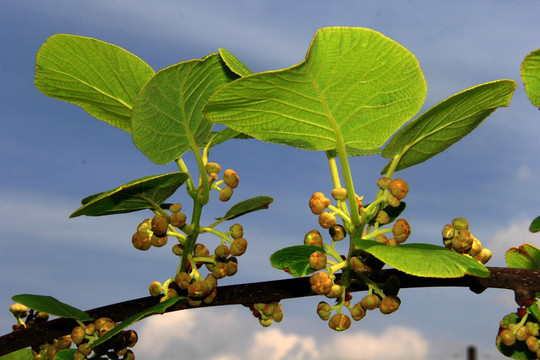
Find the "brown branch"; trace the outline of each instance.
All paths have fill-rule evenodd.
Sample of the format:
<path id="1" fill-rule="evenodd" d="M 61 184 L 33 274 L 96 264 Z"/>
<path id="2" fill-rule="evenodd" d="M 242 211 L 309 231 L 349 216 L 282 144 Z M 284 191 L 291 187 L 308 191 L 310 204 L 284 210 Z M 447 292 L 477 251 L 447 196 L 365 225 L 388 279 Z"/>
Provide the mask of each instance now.
<path id="1" fill-rule="evenodd" d="M 489 277 L 483 278 L 469 276 L 448 279 L 416 277 L 391 269 L 378 272 L 376 282 L 383 282 L 391 275 L 395 274 L 400 278 L 400 288 L 437 287 L 469 287 L 474 293 L 480 293 L 488 288 L 496 288 L 514 290 L 518 304 L 524 305 L 527 299 L 534 299 L 535 292 L 540 292 L 540 271 L 495 267 L 488 267 L 491 273 Z M 218 293 L 213 303 L 205 306 L 216 306 L 257 303 L 268 303 L 288 299 L 315 295 L 311 290 L 308 277 L 224 286 L 218 287 Z M 53 339 L 69 334 L 77 324 L 74 320 L 61 318 L 24 329 L 17 330 L 0 337 L 0 356 L 26 347 L 37 346 Z M 86 311 L 92 318 L 107 317 L 119 322 L 158 303 L 159 299 L 155 297 L 146 297 L 109 305 Z M 192 308 L 185 303 L 180 303 L 166 312 L 188 309 Z M 368 290 L 365 286 L 355 286 L 350 290 L 355 291 Z"/>

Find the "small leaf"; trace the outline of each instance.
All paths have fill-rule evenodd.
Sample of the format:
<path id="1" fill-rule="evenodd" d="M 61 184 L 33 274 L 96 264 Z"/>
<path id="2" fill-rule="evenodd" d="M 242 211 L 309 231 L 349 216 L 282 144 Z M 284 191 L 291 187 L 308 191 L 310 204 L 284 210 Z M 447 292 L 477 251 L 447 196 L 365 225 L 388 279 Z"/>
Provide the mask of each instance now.
<path id="1" fill-rule="evenodd" d="M 540 231 L 540 216 L 537 216 L 532 222 L 530 226 L 529 231 L 535 233 Z"/>
<path id="2" fill-rule="evenodd" d="M 24 305 L 29 308 L 55 316 L 83 321 L 91 321 L 92 319 L 88 314 L 81 310 L 59 301 L 53 297 L 40 295 L 23 294 L 21 295 L 16 295 L 12 297 L 13 301 Z"/>
<path id="3" fill-rule="evenodd" d="M 77 349 L 62 349 L 64 350 L 60 350 L 55 356 L 53 360 L 73 360 L 74 356 L 73 358 L 74 355 L 77 351 Z"/>
<path id="4" fill-rule="evenodd" d="M 99 216 L 132 212 L 153 207 L 147 199 L 158 205 L 170 197 L 184 182 L 188 177 L 185 173 L 179 172 L 170 173 L 144 177 L 127 183 L 109 191 L 89 196 L 82 200 L 82 206 L 69 216 L 71 218 L 83 215 L 90 216 Z"/>
<path id="5" fill-rule="evenodd" d="M 229 128 L 226 128 L 220 131 L 212 132 L 209 141 L 210 147 L 213 147 L 222 143 L 230 139 L 249 139 L 253 138 L 249 136 L 238 132 Z"/>
<path id="6" fill-rule="evenodd" d="M 513 268 L 517 268 L 535 270 L 540 270 L 540 249 L 532 245 L 528 244 L 524 244 L 517 247 L 513 247 L 508 250 L 505 255 L 506 262 L 508 267 Z"/>
<path id="7" fill-rule="evenodd" d="M 537 49 L 528 54 L 525 58 L 521 66 L 521 77 L 524 83 L 526 93 L 533 105 L 540 108 L 540 49 Z"/>
<path id="8" fill-rule="evenodd" d="M 166 68 L 158 72 L 140 92 L 134 104 L 131 120 L 133 140 L 138 149 L 154 162 L 158 164 L 166 164 L 178 158 L 187 151 L 197 147 L 202 147 L 207 143 L 213 124 L 202 116 L 201 110 L 211 95 L 217 90 L 237 77 L 225 65 L 218 54 L 212 54 L 201 60 L 193 60 L 180 63 Z"/>
<path id="9" fill-rule="evenodd" d="M 398 155 L 402 157 L 395 171 L 401 170 L 425 161 L 446 149 L 464 137 L 473 130 L 487 117 L 499 107 L 507 106 L 510 102 L 517 83 L 511 80 L 499 80 L 470 88 L 452 96 L 433 107 L 405 126 L 393 136 L 382 152 L 383 157 L 391 159 Z M 386 173 L 390 164 L 389 162 L 381 173 Z"/>
<path id="10" fill-rule="evenodd" d="M 335 150 L 339 139 L 349 149 L 359 149 L 369 153 L 376 152 L 397 129 L 420 109 L 426 95 L 426 84 L 417 60 L 409 51 L 394 41 L 371 29 L 357 28 L 333 27 L 319 30 L 315 35 L 304 61 L 290 68 L 254 74 L 239 79 L 225 86 L 213 95 L 202 111 L 211 120 L 261 140 L 292 146 L 308 150 Z"/>
<path id="11" fill-rule="evenodd" d="M 266 196 L 258 196 L 240 202 L 232 206 L 222 218 L 216 218 L 216 220 L 231 220 L 246 214 L 252 212 L 265 209 L 268 209 L 269 205 L 273 202 L 273 198 Z"/>
<path id="12" fill-rule="evenodd" d="M 231 53 L 225 49 L 221 48 L 220 47 L 219 52 L 221 58 L 232 72 L 233 72 L 241 77 L 244 77 L 253 74 L 253 73 L 250 69 Z"/>
<path id="13" fill-rule="evenodd" d="M 130 117 L 133 103 L 138 93 L 154 74 L 153 68 L 131 53 L 117 46 L 91 38 L 72 35 L 59 34 L 51 36 L 42 46 L 37 53 L 35 84 L 38 89 L 46 95 L 81 106 L 89 114 L 114 126 L 131 133 Z"/>
<path id="14" fill-rule="evenodd" d="M 467 275 L 471 275 L 483 277 L 489 276 L 490 273 L 488 269 L 470 256 L 459 254 L 443 247 L 429 244 L 412 243 L 395 246 L 390 246 L 370 240 L 361 240 L 355 239 L 353 242 L 355 246 L 371 254 L 388 265 L 398 270 L 415 276 L 441 278 L 455 278 Z"/>
<path id="15" fill-rule="evenodd" d="M 296 245 L 279 250 L 273 253 L 270 258 L 270 261 L 273 267 L 281 270 L 285 270 L 293 276 L 298 277 L 304 276 L 313 273 L 314 271 L 309 265 L 309 259 L 311 254 L 316 251 L 326 252 L 323 247 L 310 245 Z"/>
<path id="16" fill-rule="evenodd" d="M 175 304 L 181 300 L 186 298 L 182 296 L 177 296 L 163 301 L 155 305 L 136 314 L 129 317 L 99 338 L 99 339 L 91 344 L 90 349 L 103 343 L 134 323 L 146 317 L 156 314 L 163 314 L 167 309 Z"/>
<path id="17" fill-rule="evenodd" d="M 382 210 L 386 212 L 388 214 L 389 218 L 389 223 L 392 223 L 402 214 L 406 207 L 406 202 L 402 201 L 401 201 L 399 206 L 397 207 L 393 207 L 388 205 L 383 208 Z M 371 220 L 370 224 L 374 224 L 375 222 L 376 217 L 375 217 Z M 370 205 L 365 203 L 364 207 L 368 207 Z"/>
<path id="18" fill-rule="evenodd" d="M 31 348 L 24 348 L 26 349 L 21 349 L 10 353 L 0 357 L 0 360 L 32 360 L 34 359 Z"/>

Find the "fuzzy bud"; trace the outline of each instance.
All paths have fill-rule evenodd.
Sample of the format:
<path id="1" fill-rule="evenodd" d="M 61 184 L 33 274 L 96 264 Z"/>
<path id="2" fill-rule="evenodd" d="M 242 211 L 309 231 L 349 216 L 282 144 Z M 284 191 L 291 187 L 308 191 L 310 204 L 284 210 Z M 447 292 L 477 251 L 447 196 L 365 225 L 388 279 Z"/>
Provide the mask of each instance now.
<path id="1" fill-rule="evenodd" d="M 340 241 L 342 240 L 346 237 L 346 233 L 345 228 L 341 225 L 339 224 L 337 224 L 329 228 L 329 233 L 331 237 L 334 241 Z"/>
<path id="2" fill-rule="evenodd" d="M 322 236 L 318 230 L 311 230 L 305 235 L 304 240 L 304 244 L 307 245 L 311 245 L 322 246 L 323 242 L 323 240 Z"/>
<path id="3" fill-rule="evenodd" d="M 20 318 L 25 318 L 27 315 L 28 308 L 24 305 L 18 303 L 14 303 L 16 304 L 11 305 L 9 309 L 9 310 L 15 317 Z"/>
<path id="4" fill-rule="evenodd" d="M 149 249 L 151 247 L 152 243 L 151 237 L 152 237 L 147 231 L 143 230 L 138 230 L 132 237 L 132 243 L 135 248 L 139 250 L 145 251 Z"/>
<path id="5" fill-rule="evenodd" d="M 311 288 L 313 292 L 320 295 L 324 295 L 328 294 L 331 290 L 333 285 L 333 282 L 325 272 L 320 272 L 313 274 L 310 278 L 310 282 Z"/>
<path id="6" fill-rule="evenodd" d="M 210 162 L 205 165 L 205 169 L 208 175 L 212 174 L 213 173 L 218 174 L 221 170 L 221 166 L 218 164 L 214 162 Z"/>
<path id="7" fill-rule="evenodd" d="M 179 288 L 184 290 L 187 289 L 190 284 L 191 284 L 192 278 L 188 273 L 184 272 L 180 272 L 176 274 L 175 279 L 176 284 L 180 287 Z"/>
<path id="8" fill-rule="evenodd" d="M 381 302 L 380 298 L 375 294 L 370 294 L 372 295 L 367 295 L 363 298 L 361 300 L 361 304 L 364 309 L 369 310 L 373 310 L 379 307 L 379 306 Z"/>
<path id="9" fill-rule="evenodd" d="M 332 190 L 331 194 L 334 199 L 339 201 L 343 201 L 347 199 L 347 190 L 344 188 L 336 188 Z"/>
<path id="10" fill-rule="evenodd" d="M 325 254 L 321 251 L 314 251 L 310 256 L 309 261 L 309 265 L 313 270 L 317 271 L 322 269 L 326 267 L 327 262 L 327 258 Z"/>
<path id="11" fill-rule="evenodd" d="M 366 270 L 365 266 L 361 259 L 357 257 L 351 257 L 349 260 L 349 264 L 354 272 L 361 274 Z"/>
<path id="12" fill-rule="evenodd" d="M 318 215 L 320 215 L 330 204 L 330 200 L 321 192 L 317 192 L 312 195 L 312 196 L 309 201 L 309 206 L 313 214 Z"/>
<path id="13" fill-rule="evenodd" d="M 276 305 L 272 314 L 272 319 L 277 322 L 281 322 L 284 316 L 284 313 L 280 304 L 276 303 L 274 304 Z"/>
<path id="14" fill-rule="evenodd" d="M 352 317 L 355 321 L 358 321 L 365 317 L 366 313 L 366 311 L 362 306 L 360 302 L 350 308 L 350 312 Z"/>
<path id="15" fill-rule="evenodd" d="M 247 240 L 241 237 L 240 238 L 236 238 L 231 244 L 230 249 L 230 254 L 233 256 L 239 256 L 243 255 L 246 251 L 248 245 Z"/>
<path id="16" fill-rule="evenodd" d="M 228 186 L 221 190 L 219 197 L 220 201 L 225 202 L 229 200 L 232 196 L 233 192 L 233 188 L 229 186 Z"/>
<path id="17" fill-rule="evenodd" d="M 155 297 L 160 295 L 162 291 L 162 284 L 158 281 L 154 281 L 150 284 L 149 289 L 149 291 L 150 295 Z"/>
<path id="18" fill-rule="evenodd" d="M 382 177 L 377 180 L 377 185 L 381 190 L 385 190 L 389 188 L 388 187 L 392 179 L 388 177 Z"/>
<path id="19" fill-rule="evenodd" d="M 164 236 L 168 230 L 169 220 L 165 217 L 161 215 L 157 214 L 152 220 L 152 224 L 151 229 L 154 234 L 158 236 Z"/>
<path id="20" fill-rule="evenodd" d="M 221 259 L 225 259 L 229 256 L 230 252 L 230 248 L 226 245 L 225 244 L 221 244 L 215 248 L 214 253 L 216 257 L 217 258 Z"/>
<path id="21" fill-rule="evenodd" d="M 342 295 L 344 290 L 342 286 L 337 284 L 333 284 L 331 289 L 330 292 L 325 295 L 326 297 L 331 298 L 338 298 Z"/>
<path id="22" fill-rule="evenodd" d="M 179 228 L 183 227 L 186 223 L 187 219 L 187 216 L 183 213 L 179 212 L 175 212 L 170 215 L 170 224 L 178 228 Z"/>
<path id="23" fill-rule="evenodd" d="M 379 210 L 377 213 L 375 220 L 377 222 L 382 225 L 387 224 L 390 222 L 390 219 L 388 214 L 383 210 Z"/>
<path id="24" fill-rule="evenodd" d="M 152 220 L 150 219 L 145 219 L 138 225 L 137 230 L 151 230 L 151 226 Z"/>
<path id="25" fill-rule="evenodd" d="M 379 309 L 380 309 L 381 313 L 386 314 L 390 314 L 396 311 L 399 307 L 401 303 L 401 300 L 396 296 L 387 296 L 381 301 Z"/>
<path id="26" fill-rule="evenodd" d="M 349 317 L 343 314 L 336 314 L 330 319 L 329 323 L 329 327 L 334 330 L 339 331 L 343 331 L 349 328 L 351 324 L 351 321 Z"/>
<path id="27" fill-rule="evenodd" d="M 394 196 L 390 193 L 388 193 L 386 199 L 387 204 L 392 207 L 396 208 L 400 206 L 401 202 L 398 198 Z"/>
<path id="28" fill-rule="evenodd" d="M 79 345 L 84 340 L 86 333 L 85 329 L 83 327 L 79 326 L 72 328 L 71 336 L 71 340 L 75 345 Z"/>
<path id="29" fill-rule="evenodd" d="M 175 213 L 181 211 L 182 207 L 183 206 L 179 203 L 175 203 L 175 204 L 170 205 L 169 210 L 170 211 L 173 213 Z"/>
<path id="30" fill-rule="evenodd" d="M 319 223 L 322 228 L 328 229 L 332 227 L 336 224 L 337 221 L 335 216 L 331 213 L 327 212 L 324 212 L 319 215 L 319 220 L 318 218 Z"/>
<path id="31" fill-rule="evenodd" d="M 167 244 L 168 240 L 167 236 L 157 236 L 155 233 L 151 238 L 151 242 L 152 246 L 157 247 L 161 247 Z"/>
<path id="32" fill-rule="evenodd" d="M 444 240 L 448 240 L 453 238 L 455 234 L 455 230 L 452 224 L 446 224 L 443 229 L 442 232 L 443 241 Z"/>
<path id="33" fill-rule="evenodd" d="M 409 224 L 408 223 L 405 219 L 398 219 L 394 224 L 392 230 L 394 237 L 398 243 L 402 243 L 405 242 L 411 233 L 411 229 Z"/>
<path id="34" fill-rule="evenodd" d="M 455 230 L 460 231 L 465 230 L 469 230 L 469 225 L 468 221 L 464 218 L 458 217 L 460 218 L 455 218 L 452 222 L 453 227 L 454 225 Z"/>
<path id="35" fill-rule="evenodd" d="M 176 245 L 173 245 L 172 250 L 173 253 L 178 256 L 182 256 L 183 254 L 183 249 L 182 245 L 178 244 L 174 244 Z"/>
<path id="36" fill-rule="evenodd" d="M 196 257 L 209 257 L 210 254 L 209 251 L 204 244 L 198 243 L 196 243 L 192 254 Z"/>
<path id="37" fill-rule="evenodd" d="M 240 238 L 244 236 L 243 228 L 241 224 L 234 224 L 229 228 L 231 232 L 231 237 L 234 239 Z"/>
<path id="38" fill-rule="evenodd" d="M 409 190 L 409 187 L 407 183 L 402 179 L 394 179 L 389 183 L 388 188 L 392 194 L 392 195 L 401 200 L 405 198 Z"/>
<path id="39" fill-rule="evenodd" d="M 228 185 L 228 187 L 234 188 L 233 189 L 237 187 L 239 183 L 239 178 L 237 174 L 234 170 L 228 169 L 224 172 L 223 178 L 224 182 Z"/>
<path id="40" fill-rule="evenodd" d="M 317 313 L 322 320 L 327 321 L 330 317 L 332 310 L 331 311 L 331 306 L 327 303 L 323 301 L 322 301 L 318 304 L 317 309 Z"/>

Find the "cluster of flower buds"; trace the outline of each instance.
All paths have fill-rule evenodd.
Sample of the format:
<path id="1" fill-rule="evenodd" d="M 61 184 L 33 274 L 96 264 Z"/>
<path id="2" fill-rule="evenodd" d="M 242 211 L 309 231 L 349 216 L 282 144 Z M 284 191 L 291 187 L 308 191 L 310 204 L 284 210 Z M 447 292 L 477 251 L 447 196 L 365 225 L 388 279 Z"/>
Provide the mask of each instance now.
<path id="1" fill-rule="evenodd" d="M 277 302 L 273 302 L 268 304 L 262 303 L 254 303 L 247 305 L 250 309 L 254 317 L 258 319 L 260 324 L 265 327 L 267 327 L 271 325 L 273 321 L 280 322 L 283 318 L 284 314 L 281 305 Z"/>
<path id="2" fill-rule="evenodd" d="M 469 255 L 483 264 L 485 264 L 492 258 L 492 253 L 489 249 L 483 248 L 481 243 L 477 238 L 473 236 L 469 229 L 469 225 L 467 220 L 463 218 L 457 218 L 452 221 L 452 224 L 446 224 L 442 231 L 443 242 L 446 248 L 451 249 L 456 252 Z"/>
<path id="3" fill-rule="evenodd" d="M 139 250 L 145 251 L 153 247 L 161 247 L 167 244 L 168 240 L 167 233 L 171 225 L 182 230 L 186 225 L 186 215 L 181 212 L 182 205 L 178 203 L 170 205 L 169 209 L 172 215 L 157 214 L 151 219 L 145 219 L 138 225 L 137 230 L 132 237 L 132 243 L 135 248 Z"/>
<path id="4" fill-rule="evenodd" d="M 406 197 L 409 190 L 408 184 L 402 179 L 393 179 L 386 177 L 378 179 L 377 183 L 378 187 L 382 190 L 388 190 L 388 192 L 385 199 L 386 203 L 392 207 L 398 207 L 401 201 Z"/>
<path id="5" fill-rule="evenodd" d="M 398 219 L 394 224 L 392 228 L 392 233 L 393 237 L 389 238 L 384 234 L 379 234 L 375 236 L 375 241 L 383 243 L 390 246 L 395 246 L 401 244 L 407 240 L 411 233 L 411 227 L 405 219 Z"/>
<path id="6" fill-rule="evenodd" d="M 524 353 L 524 358 L 535 358 L 540 359 L 540 327 L 534 316 L 531 316 L 532 321 L 521 321 L 522 317 L 518 315 L 519 311 L 517 313 L 513 313 L 506 316 L 501 320 L 498 335 L 497 333 L 496 343 L 500 350 L 504 354 L 513 353 L 515 349 Z M 525 308 L 518 309 L 527 312 Z"/>
<path id="7" fill-rule="evenodd" d="M 219 199 L 224 202 L 228 201 L 231 198 L 235 188 L 239 185 L 239 177 L 235 171 L 230 169 L 228 169 L 223 173 L 223 177 L 220 183 L 224 183 L 226 185 L 223 189 L 219 189 L 217 186 L 216 187 L 220 192 Z M 221 167 L 218 163 L 210 162 L 206 164 L 205 168 L 208 178 L 209 185 L 211 185 L 218 180 L 218 175 L 221 171 Z"/>
<path id="8" fill-rule="evenodd" d="M 69 337 L 71 342 L 78 348 L 72 359 L 79 360 L 90 358 L 101 358 L 105 357 L 113 359 L 135 360 L 133 351 L 127 348 L 132 348 L 137 343 L 138 337 L 135 331 L 131 330 L 125 330 L 116 334 L 110 339 L 94 348 L 90 348 L 91 343 L 101 337 L 114 328 L 117 324 L 110 318 L 100 318 L 88 324 L 85 327 L 81 326 L 74 327 Z"/>

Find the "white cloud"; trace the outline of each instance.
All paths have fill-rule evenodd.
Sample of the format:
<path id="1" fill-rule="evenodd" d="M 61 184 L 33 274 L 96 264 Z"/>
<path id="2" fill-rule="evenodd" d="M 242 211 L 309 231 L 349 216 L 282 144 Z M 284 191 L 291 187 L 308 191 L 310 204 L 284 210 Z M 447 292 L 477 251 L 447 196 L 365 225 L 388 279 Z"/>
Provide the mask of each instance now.
<path id="1" fill-rule="evenodd" d="M 343 333 L 332 332 L 322 323 L 321 332 L 306 323 L 307 333 L 298 333 L 282 330 L 288 326 L 284 324 L 274 324 L 269 328 L 261 328 L 257 321 L 249 315 L 249 311 L 229 307 L 218 309 L 198 309 L 151 317 L 138 325 L 139 342 L 134 349 L 138 357 L 146 359 L 175 359 L 181 352 L 183 357 L 195 359 L 228 360 L 250 359 L 267 360 L 311 360 L 335 358 L 340 359 L 357 359 L 360 354 L 363 359 L 378 359 L 403 358 L 426 359 L 429 349 L 428 341 L 417 329 L 406 326 L 390 326 L 380 333 L 350 330 Z"/>

